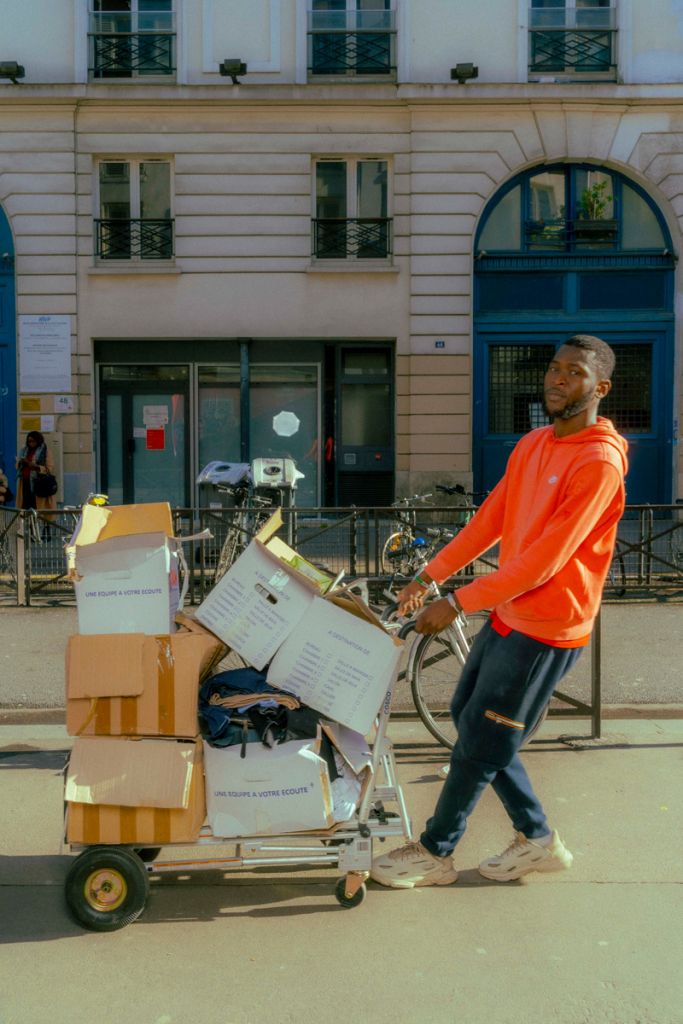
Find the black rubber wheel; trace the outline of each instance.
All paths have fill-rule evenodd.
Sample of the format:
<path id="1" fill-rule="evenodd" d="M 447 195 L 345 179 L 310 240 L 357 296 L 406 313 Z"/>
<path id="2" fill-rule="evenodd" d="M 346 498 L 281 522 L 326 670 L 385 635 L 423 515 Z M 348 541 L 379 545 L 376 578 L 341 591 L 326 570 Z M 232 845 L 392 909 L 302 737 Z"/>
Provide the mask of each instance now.
<path id="1" fill-rule="evenodd" d="M 151 848 L 140 848 L 135 851 L 144 864 L 153 863 L 158 857 L 162 847 L 153 847 Z"/>
<path id="2" fill-rule="evenodd" d="M 411 690 L 415 706 L 422 721 L 430 733 L 447 748 L 452 749 L 458 735 L 450 713 L 450 703 L 462 670 L 468 650 L 453 650 L 447 632 L 442 634 L 427 634 L 415 642 L 415 648 L 410 651 Z M 465 639 L 469 648 L 477 634 L 488 619 L 487 613 L 476 613 L 469 617 L 464 628 Z"/>
<path id="3" fill-rule="evenodd" d="M 367 893 L 367 889 L 364 882 L 352 897 L 347 897 L 345 888 L 346 884 L 345 878 L 341 878 L 337 883 L 335 889 L 335 896 L 340 905 L 347 909 L 351 909 L 360 905 L 364 900 Z"/>
<path id="4" fill-rule="evenodd" d="M 65 884 L 65 896 L 68 909 L 75 920 L 89 930 L 107 932 L 118 930 L 133 922 L 143 913 L 149 890 L 149 880 L 147 872 L 139 856 L 135 853 L 121 847 L 95 846 L 79 855 L 69 869 Z"/>

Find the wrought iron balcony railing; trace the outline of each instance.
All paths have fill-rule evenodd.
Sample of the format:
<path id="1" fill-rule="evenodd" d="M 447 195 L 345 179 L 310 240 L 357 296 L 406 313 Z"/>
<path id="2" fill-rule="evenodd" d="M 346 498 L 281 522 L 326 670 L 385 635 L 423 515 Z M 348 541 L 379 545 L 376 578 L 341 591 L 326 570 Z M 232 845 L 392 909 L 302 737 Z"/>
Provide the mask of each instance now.
<path id="1" fill-rule="evenodd" d="M 531 9 L 529 13 L 529 74 L 535 77 L 547 75 L 552 76 L 614 78 L 616 73 L 616 11 L 614 7 L 604 8 L 567 8 Z"/>
<path id="2" fill-rule="evenodd" d="M 124 78 L 158 76 L 168 77 L 175 74 L 175 14 L 171 11 L 147 11 L 143 12 L 90 12 L 90 76 L 95 79 Z"/>
<path id="3" fill-rule="evenodd" d="M 394 76 L 396 71 L 395 44 L 395 12 L 379 10 L 365 11 L 309 11 L 308 32 L 308 71 L 310 75 L 375 76 Z"/>
<path id="4" fill-rule="evenodd" d="M 385 259 L 392 253 L 392 220 L 388 218 L 365 218 L 343 219 L 319 218 L 312 221 L 312 255 L 319 259 Z"/>
<path id="5" fill-rule="evenodd" d="M 173 256 L 174 221 L 170 219 L 98 219 L 95 223 L 95 256 L 101 260 L 170 260 Z"/>

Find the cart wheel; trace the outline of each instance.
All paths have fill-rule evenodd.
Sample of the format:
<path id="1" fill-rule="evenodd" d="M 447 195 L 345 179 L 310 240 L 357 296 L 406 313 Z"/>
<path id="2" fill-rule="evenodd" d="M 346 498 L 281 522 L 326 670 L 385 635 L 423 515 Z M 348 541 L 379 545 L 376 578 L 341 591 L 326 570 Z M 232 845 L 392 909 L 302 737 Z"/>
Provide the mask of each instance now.
<path id="1" fill-rule="evenodd" d="M 66 876 L 65 895 L 68 909 L 76 921 L 91 931 L 113 931 L 124 927 L 138 918 L 144 909 L 149 889 L 149 881 L 146 869 L 138 855 L 120 847 L 99 846 L 88 849 L 75 860 Z"/>
<path id="2" fill-rule="evenodd" d="M 346 878 L 341 878 L 337 883 L 335 889 L 335 897 L 341 906 L 348 909 L 354 908 L 360 905 L 364 900 L 366 896 L 367 890 L 365 883 L 362 884 L 350 898 L 346 894 Z"/>
<path id="3" fill-rule="evenodd" d="M 158 857 L 161 851 L 162 847 L 155 847 L 153 848 L 140 848 L 135 850 L 137 855 L 145 864 L 154 862 Z"/>

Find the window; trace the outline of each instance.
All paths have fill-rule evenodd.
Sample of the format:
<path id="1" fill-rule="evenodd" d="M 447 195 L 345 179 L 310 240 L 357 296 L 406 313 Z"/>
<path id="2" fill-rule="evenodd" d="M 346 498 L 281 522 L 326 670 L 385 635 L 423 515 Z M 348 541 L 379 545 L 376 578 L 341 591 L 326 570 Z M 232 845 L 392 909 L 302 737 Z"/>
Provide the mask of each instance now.
<path id="1" fill-rule="evenodd" d="M 315 215 L 312 226 L 312 255 L 319 259 L 386 259 L 391 253 L 391 220 L 388 215 L 388 166 L 386 161 L 374 159 L 342 160 L 329 159 L 317 162 L 315 166 Z"/>
<path id="2" fill-rule="evenodd" d="M 93 0 L 89 16 L 90 32 L 90 76 L 94 80 L 169 76 L 175 75 L 175 17 L 172 0 Z"/>
<path id="3" fill-rule="evenodd" d="M 390 0 L 313 0 L 309 16 L 308 43 L 308 71 L 311 76 L 394 76 L 396 70 L 395 47 L 395 17 Z"/>
<path id="4" fill-rule="evenodd" d="M 569 254 L 594 258 L 600 255 L 626 259 L 626 253 L 649 254 L 650 264 L 654 257 L 666 257 L 669 246 L 658 215 L 643 193 L 619 175 L 592 165 L 565 165 L 557 164 L 530 171 L 514 182 L 485 214 L 477 245 L 480 256 L 490 257 L 495 253 L 534 253 L 561 256 Z"/>
<path id="5" fill-rule="evenodd" d="M 611 0 L 532 0 L 529 15 L 529 78 L 536 81 L 545 77 L 567 79 L 614 79 L 616 75 L 615 45 L 616 27 L 616 9 Z"/>
<path id="6" fill-rule="evenodd" d="M 99 217 L 95 222 L 95 254 L 98 259 L 135 261 L 172 259 L 173 254 L 173 220 L 171 216 L 171 169 L 169 161 L 155 160 L 128 161 L 108 160 L 99 164 Z"/>

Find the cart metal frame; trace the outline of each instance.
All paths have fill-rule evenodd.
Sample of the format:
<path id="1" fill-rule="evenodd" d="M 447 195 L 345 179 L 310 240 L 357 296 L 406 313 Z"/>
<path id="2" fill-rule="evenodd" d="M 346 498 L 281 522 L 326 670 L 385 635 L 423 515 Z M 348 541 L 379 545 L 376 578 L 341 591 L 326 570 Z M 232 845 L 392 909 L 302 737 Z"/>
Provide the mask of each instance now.
<path id="1" fill-rule="evenodd" d="M 143 847 L 139 844 L 90 846 L 83 844 L 68 844 L 71 852 L 80 854 L 73 861 L 65 883 L 67 906 L 75 919 L 91 931 L 114 931 L 134 921 L 144 910 L 149 892 L 149 879 L 152 875 L 200 870 L 228 870 L 266 866 L 337 866 L 343 875 L 336 885 L 335 897 L 342 906 L 349 908 L 359 905 L 364 899 L 373 856 L 373 841 L 398 836 L 412 841 L 412 826 L 398 777 L 392 744 L 387 734 L 393 686 L 387 693 L 375 722 L 371 764 L 372 776 L 353 818 L 327 830 L 299 832 L 268 836 L 218 837 L 205 825 L 195 843 L 169 844 L 162 849 L 177 847 L 203 849 L 218 845 L 234 847 L 234 856 L 213 858 L 201 856 L 180 860 L 156 859 L 161 848 Z M 384 803 L 395 803 L 397 811 L 386 811 Z"/>

